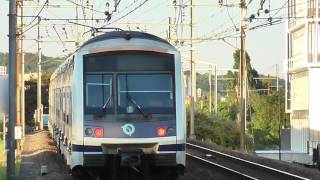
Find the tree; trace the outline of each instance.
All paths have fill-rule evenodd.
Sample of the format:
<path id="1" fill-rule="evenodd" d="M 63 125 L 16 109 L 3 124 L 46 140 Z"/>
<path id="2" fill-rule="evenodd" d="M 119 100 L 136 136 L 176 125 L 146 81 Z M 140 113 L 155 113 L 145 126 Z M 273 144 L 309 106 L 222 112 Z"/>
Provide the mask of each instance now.
<path id="1" fill-rule="evenodd" d="M 60 65 L 62 61 L 66 59 L 69 55 L 64 57 L 50 57 L 43 55 L 42 56 L 42 62 L 43 60 L 42 69 L 43 73 L 48 74 L 50 74 Z M 34 53 L 25 53 L 25 73 L 28 73 L 37 72 L 38 66 L 38 55 Z M 8 59 L 8 53 L 0 53 L 0 66 L 4 66 L 7 65 Z"/>
<path id="2" fill-rule="evenodd" d="M 263 88 L 263 85 L 261 81 L 260 80 L 256 80 L 253 78 L 259 77 L 259 75 L 257 71 L 251 66 L 251 59 L 247 52 L 246 53 L 247 69 L 248 83 L 249 87 L 255 89 L 259 89 Z M 233 69 L 239 69 L 240 57 L 240 51 L 239 49 L 235 51 L 233 55 L 234 61 Z M 234 85 L 235 87 L 238 83 L 239 79 L 239 73 L 237 72 L 235 72 L 233 77 L 237 80 L 236 81 Z"/>
<path id="3" fill-rule="evenodd" d="M 30 127 L 33 127 L 34 125 L 34 120 L 33 116 L 35 111 L 37 107 L 37 79 L 32 79 L 30 80 L 25 82 L 25 88 L 26 86 L 25 95 L 25 113 L 26 125 Z M 48 112 L 48 99 L 50 76 L 50 74 L 44 74 L 42 77 L 42 84 L 41 88 L 42 98 L 42 102 L 44 109 L 43 108 L 44 112 L 42 113 L 47 114 Z"/>
<path id="4" fill-rule="evenodd" d="M 253 136 L 255 137 L 256 148 L 261 148 L 266 146 L 270 146 L 273 144 L 278 144 L 279 138 L 279 127 L 283 126 L 288 128 L 289 124 L 289 116 L 285 112 L 285 104 L 284 91 L 280 91 L 278 92 L 274 92 L 269 95 L 265 95 L 253 94 L 251 96 L 250 103 L 252 111 L 251 128 L 249 132 L 253 132 Z"/>

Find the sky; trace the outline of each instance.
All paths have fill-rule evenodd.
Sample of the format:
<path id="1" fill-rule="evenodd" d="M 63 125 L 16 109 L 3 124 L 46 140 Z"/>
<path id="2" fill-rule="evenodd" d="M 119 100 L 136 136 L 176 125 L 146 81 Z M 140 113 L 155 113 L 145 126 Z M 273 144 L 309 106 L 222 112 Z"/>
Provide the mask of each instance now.
<path id="1" fill-rule="evenodd" d="M 146 0 L 121 0 L 116 12 L 113 13 L 109 22 L 114 22 L 106 27 L 119 27 L 126 30 L 142 30 L 146 32 L 154 34 L 163 38 L 167 38 L 168 30 L 168 20 L 171 16 L 173 24 L 178 25 L 172 27 L 171 36 L 173 40 L 170 42 L 174 44 L 177 39 L 179 43 L 177 47 L 181 52 L 184 60 L 189 60 L 190 41 L 190 28 L 189 23 L 190 15 L 189 6 L 185 6 L 185 8 L 175 8 L 172 5 L 172 0 L 151 0 L 144 2 Z M 220 40 L 202 41 L 194 41 L 195 59 L 217 64 L 221 68 L 232 68 L 233 62 L 233 53 L 235 49 L 240 47 L 237 29 L 239 26 L 240 19 L 239 8 L 233 7 L 220 7 L 216 6 L 218 0 L 194 0 L 195 7 L 194 10 L 194 38 L 219 38 L 226 37 L 224 41 Z M 246 47 L 251 59 L 252 66 L 261 74 L 266 74 L 275 75 L 275 68 L 278 63 L 281 69 L 284 63 L 286 51 L 286 34 L 285 23 L 281 24 L 247 31 L 246 36 Z M 43 43 L 42 47 L 44 55 L 53 56 L 62 56 L 75 50 L 74 43 L 64 42 L 58 40 L 76 40 L 76 31 L 88 31 L 88 28 L 71 24 L 75 20 L 65 21 L 43 21 L 40 29 L 42 38 L 52 42 Z M 8 9 L 9 5 L 8 0 L 0 0 L 0 20 L 1 24 L 0 31 L 0 52 L 8 52 Z M 87 10 L 79 9 L 79 17 L 88 19 L 93 17 L 98 19 L 107 17 L 102 13 L 109 9 L 109 13 L 113 11 L 114 0 L 95 0 L 93 4 L 94 14 Z M 263 9 L 271 9 L 270 13 L 266 14 L 261 10 L 259 18 L 272 17 L 279 17 L 284 15 L 285 9 L 278 11 L 285 4 L 285 0 L 267 0 Z M 67 8 L 53 9 L 44 8 L 40 16 L 48 18 L 75 18 L 76 12 L 74 8 Z M 36 52 L 37 47 L 35 41 L 37 29 L 33 28 L 25 34 L 25 38 L 30 40 L 25 41 L 24 45 L 25 51 L 32 52 Z M 259 0 L 255 0 L 248 6 L 246 18 L 253 14 L 257 17 L 257 12 L 260 7 Z M 78 23 L 99 27 L 106 23 L 100 20 L 92 23 L 88 21 L 78 21 Z M 267 22 L 266 18 L 248 22 L 248 27 L 252 27 Z M 73 5 L 67 1 L 82 2 L 81 0 L 56 0 L 49 3 L 56 4 Z M 25 8 L 25 15 L 36 15 L 40 8 Z M 224 0 L 224 4 L 236 4 L 240 0 Z M 178 3 L 190 5 L 188 0 L 177 0 Z M 34 17 L 24 19 L 27 27 Z M 86 33 L 83 37 L 81 32 L 81 37 L 87 38 L 92 33 Z M 36 5 L 36 1 L 30 1 L 29 5 Z M 40 5 L 44 4 L 45 0 L 40 0 Z M 109 2 L 109 8 L 105 5 Z M 183 45 L 179 44 L 183 41 Z"/>

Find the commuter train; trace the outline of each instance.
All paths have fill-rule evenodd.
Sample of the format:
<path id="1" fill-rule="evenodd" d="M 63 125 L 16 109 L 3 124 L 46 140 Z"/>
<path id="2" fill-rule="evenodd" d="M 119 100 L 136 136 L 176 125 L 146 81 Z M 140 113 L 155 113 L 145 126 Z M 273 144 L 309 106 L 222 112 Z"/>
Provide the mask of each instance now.
<path id="1" fill-rule="evenodd" d="M 144 179 L 151 179 L 152 175 L 166 179 L 176 179 L 178 175 L 184 172 L 185 163 L 186 123 L 183 87 L 183 74 L 180 53 L 166 41 L 156 36 L 147 33 L 132 31 L 113 31 L 97 36 L 86 42 L 57 69 L 53 74 L 50 81 L 49 96 L 49 130 L 59 150 L 74 176 L 82 176 L 85 169 L 103 168 L 113 180 L 120 178 L 123 169 L 131 169 L 143 175 Z"/>

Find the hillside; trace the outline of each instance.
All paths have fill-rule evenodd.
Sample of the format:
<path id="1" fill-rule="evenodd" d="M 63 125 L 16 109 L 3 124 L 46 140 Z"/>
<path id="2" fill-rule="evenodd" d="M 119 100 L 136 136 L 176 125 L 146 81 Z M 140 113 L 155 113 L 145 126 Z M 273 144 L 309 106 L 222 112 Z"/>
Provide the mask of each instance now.
<path id="1" fill-rule="evenodd" d="M 57 68 L 60 63 L 62 63 L 65 58 L 54 57 L 50 57 L 42 55 L 42 63 L 43 61 L 42 68 L 43 74 L 50 74 Z M 37 72 L 38 55 L 33 53 L 25 53 L 25 73 L 30 73 Z M 7 65 L 8 59 L 8 53 L 1 53 L 0 51 L 0 66 L 2 66 Z"/>

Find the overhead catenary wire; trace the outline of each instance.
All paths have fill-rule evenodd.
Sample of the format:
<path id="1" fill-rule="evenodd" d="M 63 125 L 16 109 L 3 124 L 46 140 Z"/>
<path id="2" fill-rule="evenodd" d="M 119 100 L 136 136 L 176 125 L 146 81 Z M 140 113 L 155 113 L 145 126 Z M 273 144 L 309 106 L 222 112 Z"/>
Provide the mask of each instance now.
<path id="1" fill-rule="evenodd" d="M 57 30 L 55 26 L 53 24 L 53 28 L 57 35 L 64 49 L 64 51 L 67 50 L 65 44 Z"/>
<path id="2" fill-rule="evenodd" d="M 81 7 L 85 9 L 91 10 L 91 11 L 100 13 L 105 14 L 105 12 L 95 9 L 92 7 L 81 4 L 78 3 L 71 0 L 64 0 L 75 5 Z"/>
<path id="3" fill-rule="evenodd" d="M 141 7 L 149 1 L 150 0 L 144 0 L 143 2 L 133 9 L 120 17 L 110 22 L 109 22 L 101 27 L 102 28 L 106 27 L 106 26 L 116 22 L 126 17 Z"/>
<path id="4" fill-rule="evenodd" d="M 32 25 L 32 27 L 36 26 L 31 24 L 36 20 L 37 20 L 37 19 L 45 7 L 47 4 L 48 6 L 49 0 L 46 0 L 44 4 L 43 4 L 41 8 L 37 14 L 38 15 L 35 15 L 33 19 L 32 19 L 30 23 L 29 21 L 29 24 L 24 27 L 28 29 L 29 27 L 28 26 Z"/>

